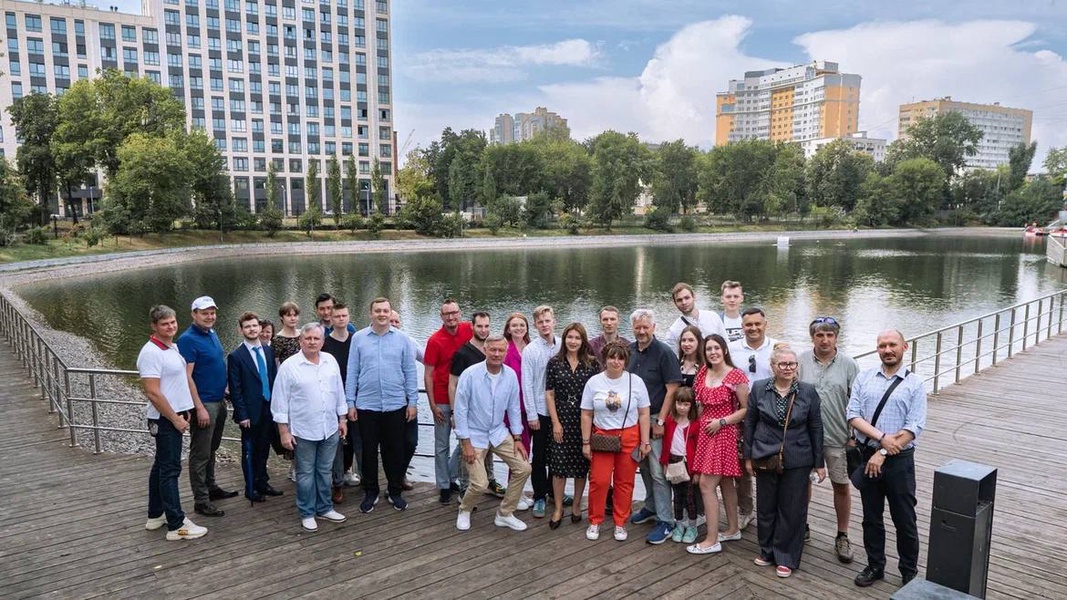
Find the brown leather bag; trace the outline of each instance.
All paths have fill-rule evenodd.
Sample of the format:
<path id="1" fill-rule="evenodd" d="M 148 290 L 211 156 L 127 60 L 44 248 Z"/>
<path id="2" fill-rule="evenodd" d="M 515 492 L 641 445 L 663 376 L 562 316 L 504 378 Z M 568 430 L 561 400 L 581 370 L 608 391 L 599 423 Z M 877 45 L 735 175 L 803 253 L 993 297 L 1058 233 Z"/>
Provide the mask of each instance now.
<path id="1" fill-rule="evenodd" d="M 763 473 L 767 473 L 782 474 L 784 470 L 784 462 L 783 458 L 786 433 L 788 428 L 792 410 L 796 395 L 795 392 L 791 396 L 786 415 L 783 431 L 783 440 L 778 452 L 769 456 L 753 460 L 753 467 L 756 472 Z"/>

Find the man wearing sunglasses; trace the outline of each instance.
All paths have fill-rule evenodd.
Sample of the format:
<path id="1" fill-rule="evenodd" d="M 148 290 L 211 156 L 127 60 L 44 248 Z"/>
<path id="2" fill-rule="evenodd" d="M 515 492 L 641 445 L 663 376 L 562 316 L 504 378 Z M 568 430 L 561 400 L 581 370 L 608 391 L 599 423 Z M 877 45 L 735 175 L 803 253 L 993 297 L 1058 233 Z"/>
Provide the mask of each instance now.
<path id="1" fill-rule="evenodd" d="M 843 563 L 850 563 L 854 557 L 848 535 L 851 506 L 850 482 L 848 474 L 845 447 L 851 433 L 845 417 L 852 385 L 860 370 L 855 360 L 838 352 L 837 346 L 840 324 L 832 317 L 819 317 L 812 321 L 808 328 L 814 348 L 798 356 L 800 381 L 815 385 L 821 401 L 824 442 L 823 452 L 833 491 L 833 498 L 837 524 L 835 551 L 838 559 Z"/>
<path id="2" fill-rule="evenodd" d="M 729 343 L 729 351 L 735 365 L 744 371 L 751 383 L 751 388 L 755 389 L 756 381 L 773 377 L 770 362 L 772 350 L 777 341 L 766 335 L 767 320 L 764 312 L 761 308 L 753 307 L 742 311 L 742 325 L 744 332 L 744 338 Z M 742 477 L 734 479 L 738 498 L 739 526 L 743 530 L 754 520 L 753 483 L 751 475 L 743 468 Z"/>

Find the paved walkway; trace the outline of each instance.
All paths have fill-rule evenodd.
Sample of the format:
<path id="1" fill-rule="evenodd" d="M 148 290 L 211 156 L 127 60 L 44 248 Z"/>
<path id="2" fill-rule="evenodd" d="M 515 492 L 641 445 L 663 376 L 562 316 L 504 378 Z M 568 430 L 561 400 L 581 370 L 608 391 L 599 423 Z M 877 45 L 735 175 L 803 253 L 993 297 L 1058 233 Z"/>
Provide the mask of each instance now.
<path id="1" fill-rule="evenodd" d="M 789 580 L 776 579 L 772 569 L 755 567 L 755 526 L 718 556 L 692 557 L 677 543 L 650 548 L 642 539 L 647 526 L 631 527 L 631 540 L 620 544 L 605 535 L 595 544 L 584 539 L 585 522 L 550 531 L 546 521 L 522 516 L 532 527 L 523 534 L 495 528 L 490 520 L 496 500 L 483 500 L 468 533 L 454 530 L 455 505 L 442 508 L 429 484 L 418 484 L 406 513 L 396 513 L 384 502 L 371 514 L 361 515 L 351 501 L 337 507 L 350 517 L 346 524 L 322 524 L 317 534 L 301 531 L 293 504 L 293 486 L 279 472 L 273 480 L 287 495 L 253 507 L 238 499 L 221 502 L 228 514 L 220 519 L 198 519 L 211 530 L 205 538 L 189 542 L 166 542 L 163 533 L 143 530 L 149 457 L 92 454 L 81 448 L 72 449 L 9 349 L 0 349 L 0 419 L 5 434 L 0 459 L 0 596 L 15 598 L 40 597 L 377 597 L 446 598 L 463 597 L 578 597 L 835 598 L 888 597 L 900 583 L 891 557 L 888 580 L 862 591 L 850 581 L 863 568 L 858 495 L 854 494 L 852 534 L 859 560 L 842 566 L 833 555 L 833 513 L 828 485 L 816 486 L 810 521 L 813 534 L 800 569 Z M 1067 336 L 1060 336 L 944 391 L 931 402 L 928 426 L 917 455 L 920 530 L 924 538 L 920 572 L 925 564 L 933 469 L 951 459 L 961 457 L 999 467 L 988 598 L 1066 598 L 1067 584 L 1059 562 L 1067 540 L 1067 450 L 1062 449 L 1067 413 L 1061 409 L 1067 353 Z M 231 466 L 220 468 L 220 483 L 229 488 L 240 488 L 240 472 Z M 183 505 L 192 507 L 183 473 Z"/>

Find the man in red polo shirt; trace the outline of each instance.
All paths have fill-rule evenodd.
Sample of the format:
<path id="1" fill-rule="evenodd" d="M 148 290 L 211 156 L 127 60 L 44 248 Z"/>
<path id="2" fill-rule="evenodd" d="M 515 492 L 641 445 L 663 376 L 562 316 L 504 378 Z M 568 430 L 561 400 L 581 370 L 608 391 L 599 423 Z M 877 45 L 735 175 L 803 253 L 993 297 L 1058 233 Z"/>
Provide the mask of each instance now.
<path id="1" fill-rule="evenodd" d="M 461 313 L 457 301 L 448 297 L 441 306 L 442 327 L 431 335 L 427 342 L 424 359 L 424 378 L 427 395 L 435 423 L 435 471 L 436 481 L 442 503 L 450 502 L 452 490 L 452 483 L 458 475 L 457 470 L 458 464 L 453 463 L 450 469 L 450 440 L 452 428 L 452 408 L 449 402 L 448 386 L 452 359 L 457 350 L 471 340 L 473 334 L 471 324 L 461 320 Z"/>

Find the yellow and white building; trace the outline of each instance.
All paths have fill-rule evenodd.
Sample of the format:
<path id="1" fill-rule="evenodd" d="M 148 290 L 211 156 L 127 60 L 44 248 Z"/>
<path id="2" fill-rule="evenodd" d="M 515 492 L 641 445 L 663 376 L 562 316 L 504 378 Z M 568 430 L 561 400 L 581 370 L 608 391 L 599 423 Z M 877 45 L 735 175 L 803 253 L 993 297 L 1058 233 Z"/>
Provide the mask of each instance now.
<path id="1" fill-rule="evenodd" d="M 983 137 L 978 146 L 978 153 L 967 158 L 965 169 L 981 168 L 994 169 L 1009 162 L 1009 149 L 1021 144 L 1029 145 L 1031 141 L 1032 110 L 1004 107 L 998 103 L 983 104 L 955 101 L 949 95 L 943 98 L 900 105 L 898 125 L 898 139 L 908 139 L 907 129 L 922 118 L 931 118 L 944 112 L 958 112 L 983 132 Z"/>

